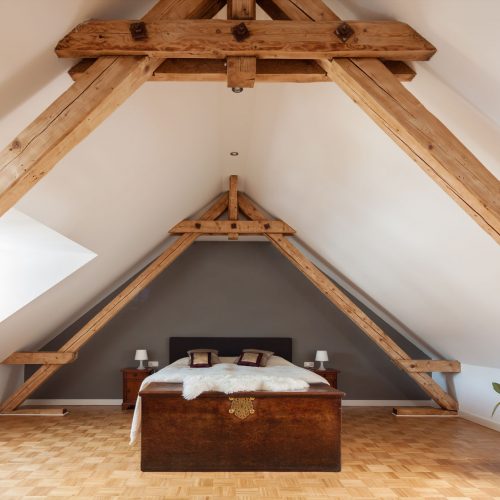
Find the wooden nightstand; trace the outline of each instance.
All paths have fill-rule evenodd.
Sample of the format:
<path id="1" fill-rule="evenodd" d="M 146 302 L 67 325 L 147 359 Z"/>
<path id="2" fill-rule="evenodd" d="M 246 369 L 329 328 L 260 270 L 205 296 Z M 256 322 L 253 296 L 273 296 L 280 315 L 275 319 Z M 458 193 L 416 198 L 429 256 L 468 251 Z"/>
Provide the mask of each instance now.
<path id="1" fill-rule="evenodd" d="M 149 368 L 142 370 L 135 368 L 126 368 L 121 370 L 123 378 L 123 395 L 122 410 L 134 408 L 140 387 L 143 380 L 148 376 L 152 374 L 154 370 Z"/>
<path id="2" fill-rule="evenodd" d="M 327 368 L 322 371 L 315 368 L 310 370 L 318 374 L 326 379 L 330 384 L 333 388 L 337 389 L 337 378 L 340 371 L 331 368 Z"/>

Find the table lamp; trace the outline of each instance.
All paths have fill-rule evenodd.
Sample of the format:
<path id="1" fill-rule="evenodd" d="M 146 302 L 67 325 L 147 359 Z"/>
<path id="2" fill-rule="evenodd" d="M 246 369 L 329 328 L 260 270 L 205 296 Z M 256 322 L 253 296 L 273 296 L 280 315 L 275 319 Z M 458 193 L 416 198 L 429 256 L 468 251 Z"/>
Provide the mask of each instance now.
<path id="1" fill-rule="evenodd" d="M 138 369 L 142 370 L 145 369 L 144 362 L 144 361 L 148 360 L 148 357 L 147 350 L 141 349 L 137 349 L 135 355 L 135 360 L 139 361 L 140 362 L 138 368 Z"/>
<path id="2" fill-rule="evenodd" d="M 323 350 L 317 350 L 315 360 L 320 362 L 320 366 L 318 369 L 322 371 L 325 371 L 324 362 L 329 360 L 327 351 Z"/>

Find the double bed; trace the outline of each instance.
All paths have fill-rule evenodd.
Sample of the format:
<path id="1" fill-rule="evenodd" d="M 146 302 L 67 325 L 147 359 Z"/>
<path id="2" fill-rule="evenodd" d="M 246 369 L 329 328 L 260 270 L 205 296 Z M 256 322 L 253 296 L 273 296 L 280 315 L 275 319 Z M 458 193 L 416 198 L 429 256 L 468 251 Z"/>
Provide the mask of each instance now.
<path id="1" fill-rule="evenodd" d="M 330 387 L 326 380 L 312 372 L 292 365 L 292 340 L 286 338 L 170 337 L 170 365 L 145 380 L 141 389 L 131 432 L 131 441 L 141 434 L 141 471 L 340 471 L 341 392 Z M 234 360 L 245 347 L 275 352 L 267 367 L 257 368 L 235 365 Z M 188 368 L 187 350 L 201 348 L 218 349 L 221 363 L 208 368 Z M 234 392 L 234 388 L 245 387 L 244 391 Z"/>

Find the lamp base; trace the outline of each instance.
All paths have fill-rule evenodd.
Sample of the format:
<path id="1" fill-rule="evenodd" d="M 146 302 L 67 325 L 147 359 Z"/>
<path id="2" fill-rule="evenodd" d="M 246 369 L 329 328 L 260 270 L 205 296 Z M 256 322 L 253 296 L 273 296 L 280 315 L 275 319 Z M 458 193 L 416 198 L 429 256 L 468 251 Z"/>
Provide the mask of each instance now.
<path id="1" fill-rule="evenodd" d="M 138 368 L 139 370 L 143 370 L 145 369 L 144 362 L 143 360 L 140 360 Z"/>
<path id="2" fill-rule="evenodd" d="M 318 369 L 320 371 L 325 371 L 326 369 L 324 365 L 324 362 L 322 361 L 321 360 L 320 365 Z"/>

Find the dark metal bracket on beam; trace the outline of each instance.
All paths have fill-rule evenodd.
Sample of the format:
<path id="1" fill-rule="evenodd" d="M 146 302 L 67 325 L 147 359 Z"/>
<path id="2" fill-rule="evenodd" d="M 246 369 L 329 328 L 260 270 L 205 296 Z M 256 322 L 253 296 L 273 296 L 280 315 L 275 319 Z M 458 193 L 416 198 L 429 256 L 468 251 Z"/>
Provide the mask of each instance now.
<path id="1" fill-rule="evenodd" d="M 135 23 L 131 23 L 129 28 L 132 38 L 137 41 L 142 40 L 144 40 L 148 38 L 148 34 L 146 26 L 147 25 L 143 22 L 133 22 Z"/>
<path id="2" fill-rule="evenodd" d="M 242 22 L 232 28 L 231 31 L 236 41 L 241 42 L 248 38 L 250 36 L 250 32 L 245 24 L 245 23 Z"/>
<path id="3" fill-rule="evenodd" d="M 339 39 L 343 41 L 345 43 L 354 33 L 354 31 L 350 25 L 345 22 L 343 22 L 335 31 L 335 33 Z"/>

